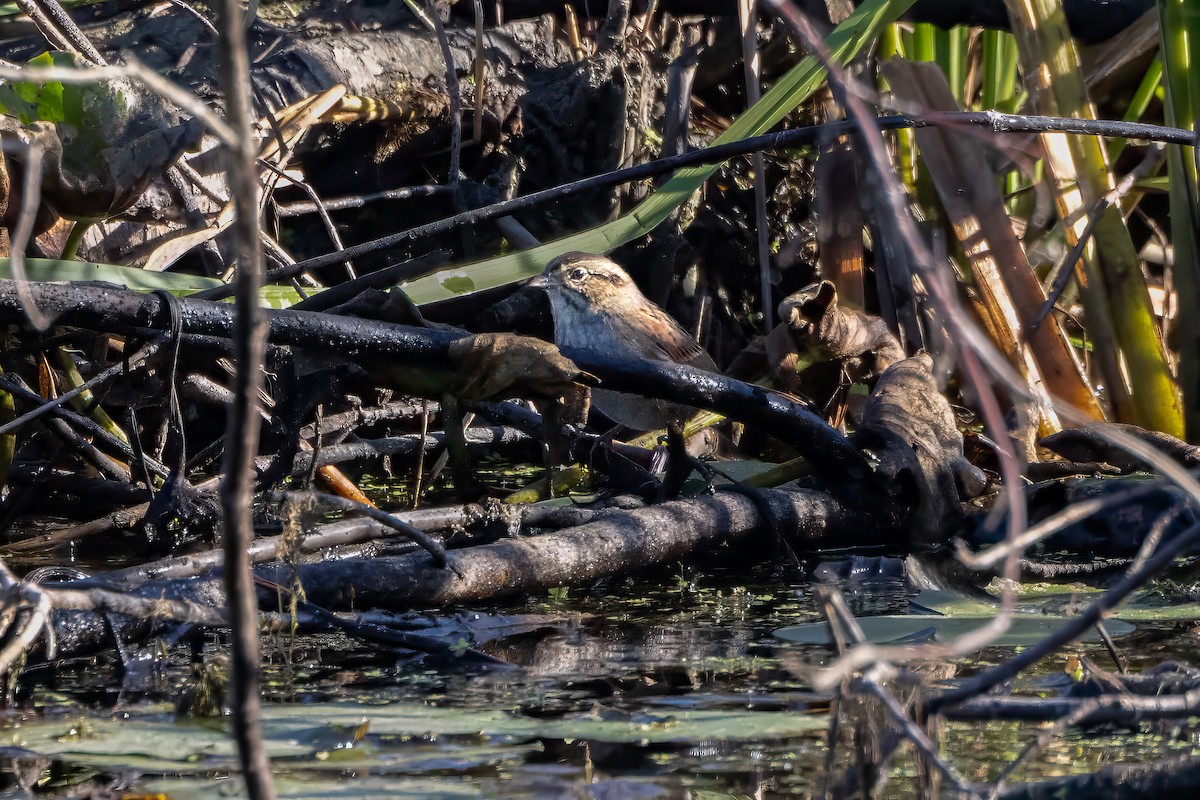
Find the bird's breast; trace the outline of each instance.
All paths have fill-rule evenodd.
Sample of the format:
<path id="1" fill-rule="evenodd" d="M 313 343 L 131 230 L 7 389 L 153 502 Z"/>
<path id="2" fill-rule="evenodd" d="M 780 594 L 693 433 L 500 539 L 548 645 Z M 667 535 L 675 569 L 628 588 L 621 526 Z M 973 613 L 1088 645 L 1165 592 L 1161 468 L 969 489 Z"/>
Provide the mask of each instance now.
<path id="1" fill-rule="evenodd" d="M 584 314 L 555 314 L 555 341 L 561 347 L 575 347 L 599 351 L 614 355 L 631 356 L 632 352 L 628 336 L 622 336 L 620 322 L 603 313 L 592 312 Z"/>

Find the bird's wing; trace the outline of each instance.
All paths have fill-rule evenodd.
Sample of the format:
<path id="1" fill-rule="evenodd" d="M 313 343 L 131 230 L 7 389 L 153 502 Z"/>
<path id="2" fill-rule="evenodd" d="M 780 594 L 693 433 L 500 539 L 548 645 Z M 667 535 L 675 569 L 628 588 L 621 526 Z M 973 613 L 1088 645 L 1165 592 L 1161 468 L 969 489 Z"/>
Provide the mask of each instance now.
<path id="1" fill-rule="evenodd" d="M 666 359 L 685 365 L 712 372 L 720 372 L 711 357 L 697 341 L 687 334 L 677 322 L 664 311 L 655 306 L 652 313 L 661 330 L 669 330 L 672 335 L 663 337 L 656 343 Z"/>

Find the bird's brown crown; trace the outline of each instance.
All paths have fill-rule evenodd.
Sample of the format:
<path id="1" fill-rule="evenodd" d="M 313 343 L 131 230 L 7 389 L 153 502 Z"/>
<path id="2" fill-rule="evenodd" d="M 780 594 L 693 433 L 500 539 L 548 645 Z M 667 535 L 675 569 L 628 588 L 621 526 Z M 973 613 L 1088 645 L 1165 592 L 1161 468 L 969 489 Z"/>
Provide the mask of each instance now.
<path id="1" fill-rule="evenodd" d="M 594 305 L 602 307 L 632 291 L 641 296 L 632 280 L 624 270 L 613 261 L 603 256 L 578 252 L 565 254 L 550 262 L 545 271 L 542 285 L 548 288 L 577 292 Z"/>

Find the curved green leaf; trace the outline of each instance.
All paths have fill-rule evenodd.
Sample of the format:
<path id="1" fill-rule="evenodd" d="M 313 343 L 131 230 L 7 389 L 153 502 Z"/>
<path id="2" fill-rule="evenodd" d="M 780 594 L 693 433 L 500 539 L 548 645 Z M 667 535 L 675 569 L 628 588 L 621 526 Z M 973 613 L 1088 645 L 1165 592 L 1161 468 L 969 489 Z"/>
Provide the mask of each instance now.
<path id="1" fill-rule="evenodd" d="M 71 260 L 26 258 L 25 263 L 26 277 L 33 282 L 61 283 L 75 281 L 97 281 L 115 284 L 134 290 L 148 292 L 162 289 L 183 296 L 225 284 L 218 279 L 175 273 L 152 272 L 133 267 Z M 9 258 L 0 258 L 0 278 L 12 280 L 11 262 Z"/>
<path id="2" fill-rule="evenodd" d="M 200 291 L 225 285 L 218 279 L 179 273 L 159 272 L 124 266 L 71 260 L 42 259 L 30 258 L 25 260 L 27 277 L 31 282 L 60 283 L 76 281 L 96 281 L 114 284 L 136 291 L 147 292 L 165 290 L 179 296 L 187 296 Z M 301 299 L 296 289 L 286 285 L 264 286 L 259 296 L 264 306 L 278 309 L 287 308 Z M 13 279 L 10 258 L 0 258 L 0 279 Z"/>
<path id="3" fill-rule="evenodd" d="M 606 252 L 649 232 L 685 201 L 718 169 L 718 164 L 681 168 L 662 186 L 630 212 L 613 221 L 530 249 L 441 270 L 400 285 L 415 303 L 421 305 L 489 289 L 529 278 L 541 272 L 550 259 L 569 251 Z M 806 56 L 714 141 L 714 145 L 738 141 L 766 132 L 813 93 L 824 81 L 824 69 L 813 56 Z M 913 4 L 914 0 L 868 0 L 830 34 L 825 42 L 834 61 L 845 65 L 870 44 L 887 25 L 894 21 Z"/>

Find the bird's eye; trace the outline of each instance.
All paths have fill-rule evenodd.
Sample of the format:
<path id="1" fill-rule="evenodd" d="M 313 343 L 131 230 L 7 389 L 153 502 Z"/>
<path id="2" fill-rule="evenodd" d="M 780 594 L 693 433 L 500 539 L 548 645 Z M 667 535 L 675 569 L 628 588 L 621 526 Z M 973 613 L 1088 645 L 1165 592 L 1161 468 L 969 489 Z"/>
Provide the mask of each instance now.
<path id="1" fill-rule="evenodd" d="M 568 276 L 573 280 L 582 280 L 586 274 L 586 270 L 580 267 L 572 269 Z"/>

